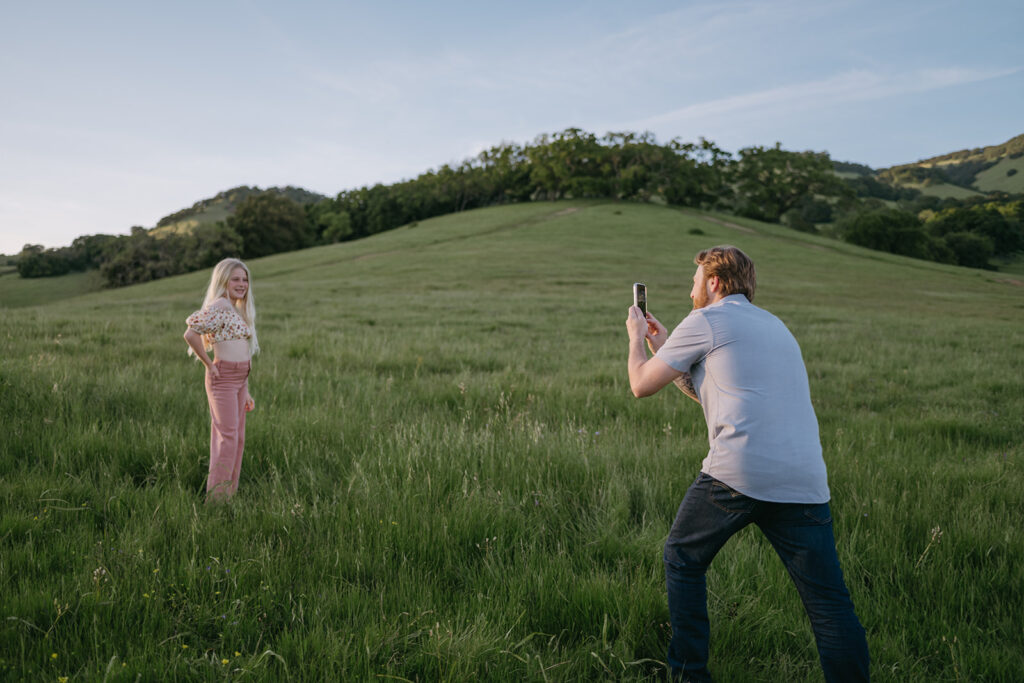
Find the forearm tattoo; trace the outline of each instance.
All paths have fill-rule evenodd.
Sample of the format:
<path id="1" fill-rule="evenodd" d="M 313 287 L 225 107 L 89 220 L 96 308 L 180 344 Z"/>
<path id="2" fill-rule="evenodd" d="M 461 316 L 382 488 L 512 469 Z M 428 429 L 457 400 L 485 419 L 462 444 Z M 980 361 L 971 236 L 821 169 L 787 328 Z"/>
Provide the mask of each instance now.
<path id="1" fill-rule="evenodd" d="M 674 380 L 674 384 L 684 393 L 688 396 L 699 402 L 699 398 L 693 385 L 691 375 L 688 373 L 683 373 L 682 375 Z"/>

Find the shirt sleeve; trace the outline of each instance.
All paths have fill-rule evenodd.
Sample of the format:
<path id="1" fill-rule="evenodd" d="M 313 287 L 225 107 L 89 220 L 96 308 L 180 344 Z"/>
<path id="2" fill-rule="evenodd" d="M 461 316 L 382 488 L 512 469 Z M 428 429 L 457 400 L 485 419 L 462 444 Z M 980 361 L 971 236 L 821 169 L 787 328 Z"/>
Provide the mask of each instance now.
<path id="1" fill-rule="evenodd" d="M 713 337 L 710 325 L 704 316 L 698 310 L 690 313 L 674 330 L 664 344 L 655 355 L 673 368 L 681 372 L 690 373 L 692 366 L 701 361 L 710 353 L 713 347 Z"/>
<path id="2" fill-rule="evenodd" d="M 223 325 L 223 316 L 221 311 L 213 307 L 197 310 L 189 316 L 186 321 L 188 327 L 199 334 L 211 334 L 220 329 Z"/>

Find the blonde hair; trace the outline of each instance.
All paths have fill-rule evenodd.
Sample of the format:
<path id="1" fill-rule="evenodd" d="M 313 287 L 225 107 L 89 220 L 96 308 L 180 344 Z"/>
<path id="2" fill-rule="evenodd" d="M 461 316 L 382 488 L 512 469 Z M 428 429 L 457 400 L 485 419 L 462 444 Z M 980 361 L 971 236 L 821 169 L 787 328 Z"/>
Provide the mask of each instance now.
<path id="1" fill-rule="evenodd" d="M 251 335 L 248 340 L 250 355 L 255 355 L 259 350 L 255 323 L 256 317 L 253 294 L 251 273 L 246 265 L 240 259 L 228 258 L 221 261 L 214 267 L 202 307 L 205 309 L 221 298 L 231 299 L 227 291 L 227 284 L 235 269 L 242 268 L 245 272 L 249 282 L 245 298 L 231 303 L 236 311 L 243 319 L 251 330 Z M 212 344 L 207 335 L 203 335 L 204 346 L 207 351 L 211 350 Z"/>
<path id="2" fill-rule="evenodd" d="M 752 303 L 756 287 L 756 275 L 753 262 L 747 255 L 735 246 L 727 245 L 720 245 L 699 252 L 693 261 L 702 267 L 705 277 L 717 276 L 721 284 L 721 296 L 742 293 Z"/>

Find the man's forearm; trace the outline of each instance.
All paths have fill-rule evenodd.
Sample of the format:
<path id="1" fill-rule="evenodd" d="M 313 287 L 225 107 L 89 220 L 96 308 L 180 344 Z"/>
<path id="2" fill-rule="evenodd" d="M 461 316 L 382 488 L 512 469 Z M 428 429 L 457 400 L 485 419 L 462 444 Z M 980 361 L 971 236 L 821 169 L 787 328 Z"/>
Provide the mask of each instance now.
<path id="1" fill-rule="evenodd" d="M 644 339 L 630 339 L 627 363 L 628 374 L 631 387 L 635 394 L 638 386 L 638 382 L 643 364 L 647 362 L 648 358 L 644 343 Z"/>

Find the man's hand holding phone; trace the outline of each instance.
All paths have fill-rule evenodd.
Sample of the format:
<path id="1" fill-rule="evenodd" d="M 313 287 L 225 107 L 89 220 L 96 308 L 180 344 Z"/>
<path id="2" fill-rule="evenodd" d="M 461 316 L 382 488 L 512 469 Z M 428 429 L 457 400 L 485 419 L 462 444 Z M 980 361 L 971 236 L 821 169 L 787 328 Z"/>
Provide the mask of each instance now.
<path id="1" fill-rule="evenodd" d="M 634 305 L 631 309 L 627 324 L 630 328 L 631 337 L 635 329 L 636 336 L 644 335 L 652 352 L 655 353 L 664 343 L 667 338 L 667 330 L 655 317 L 648 312 L 647 305 L 647 291 L 644 283 L 634 283 L 633 288 Z M 646 321 L 646 332 L 640 324 L 641 319 Z"/>
<path id="2" fill-rule="evenodd" d="M 668 336 L 668 332 L 664 325 L 648 312 L 646 315 L 647 327 L 647 331 L 646 338 L 650 349 L 652 353 L 656 353 L 666 341 Z"/>
<path id="3" fill-rule="evenodd" d="M 644 339 L 648 333 L 649 323 L 640 308 L 634 305 L 629 308 L 626 321 L 627 329 L 631 341 L 638 341 Z"/>

